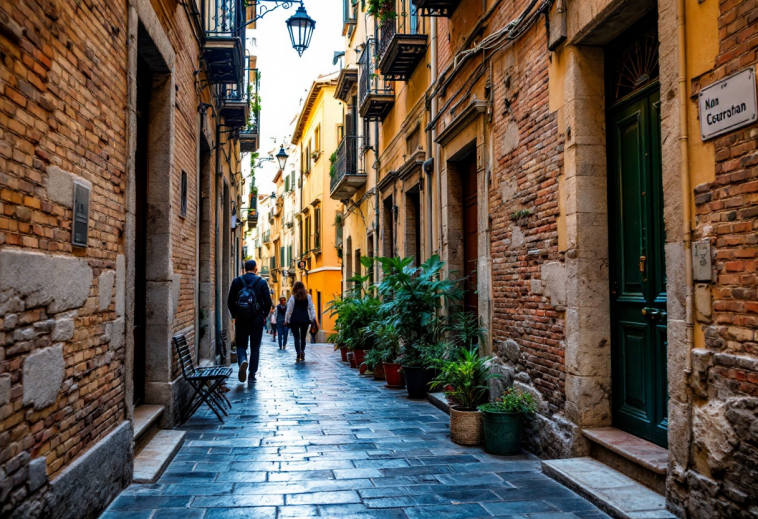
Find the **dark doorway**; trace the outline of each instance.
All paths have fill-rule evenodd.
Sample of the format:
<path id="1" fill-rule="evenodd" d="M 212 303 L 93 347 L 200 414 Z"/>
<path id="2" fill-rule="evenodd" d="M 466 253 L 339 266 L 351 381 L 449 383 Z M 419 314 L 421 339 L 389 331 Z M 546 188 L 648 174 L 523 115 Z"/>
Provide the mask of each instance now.
<path id="1" fill-rule="evenodd" d="M 395 241 L 394 234 L 394 212 L 392 195 L 383 200 L 383 231 L 382 235 L 383 239 L 382 248 L 383 255 L 386 257 L 395 257 L 394 245 Z"/>
<path id="2" fill-rule="evenodd" d="M 478 222 L 477 175 L 476 156 L 473 155 L 460 163 L 460 167 L 462 191 L 462 216 L 464 267 L 463 272 L 465 279 L 464 285 L 465 293 L 464 303 L 466 310 L 478 315 L 477 273 L 478 255 Z"/>
<path id="3" fill-rule="evenodd" d="M 658 44 L 655 16 L 649 16 L 633 27 L 608 49 L 606 69 L 607 99 L 609 213 L 611 284 L 613 425 L 621 429 L 662 446 L 667 447 L 667 336 L 666 291 L 661 150 L 660 94 L 657 59 Z"/>
<path id="4" fill-rule="evenodd" d="M 135 189 L 136 193 L 135 218 L 135 278 L 134 327 L 133 331 L 134 351 L 133 384 L 134 384 L 133 401 L 135 407 L 145 402 L 146 347 L 146 331 L 147 309 L 146 292 L 147 241 L 148 179 L 148 173 L 150 105 L 152 93 L 153 75 L 149 65 L 142 56 L 138 54 L 137 73 L 137 130 L 135 156 Z"/>
<path id="5" fill-rule="evenodd" d="M 406 194 L 406 206 L 405 210 L 406 216 L 405 220 L 406 232 L 405 255 L 414 257 L 414 265 L 418 266 L 423 262 L 421 254 L 421 219 L 420 194 L 418 190 L 418 185 Z"/>

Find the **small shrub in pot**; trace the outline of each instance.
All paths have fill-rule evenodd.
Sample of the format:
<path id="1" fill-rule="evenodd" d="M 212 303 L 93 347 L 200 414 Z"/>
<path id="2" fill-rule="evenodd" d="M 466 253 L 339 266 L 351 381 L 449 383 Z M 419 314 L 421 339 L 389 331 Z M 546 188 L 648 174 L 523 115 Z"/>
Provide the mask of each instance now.
<path id="1" fill-rule="evenodd" d="M 526 414 L 535 412 L 537 407 L 531 394 L 515 388 L 510 388 L 498 399 L 492 402 L 480 405 L 479 409 L 483 415 L 485 450 L 492 454 L 507 455 L 518 454 L 520 450 L 523 419 Z"/>

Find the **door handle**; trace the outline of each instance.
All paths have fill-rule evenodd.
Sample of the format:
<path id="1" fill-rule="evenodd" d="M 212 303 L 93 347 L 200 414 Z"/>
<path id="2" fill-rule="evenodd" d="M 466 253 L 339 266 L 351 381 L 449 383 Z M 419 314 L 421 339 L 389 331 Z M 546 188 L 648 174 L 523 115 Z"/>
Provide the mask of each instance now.
<path id="1" fill-rule="evenodd" d="M 642 255 L 641 254 L 639 261 L 639 268 L 640 272 L 644 273 L 645 272 L 646 264 L 646 256 Z"/>
<path id="2" fill-rule="evenodd" d="M 657 320 L 658 318 L 667 316 L 665 312 L 654 308 L 645 307 L 641 310 L 641 314 L 646 317 L 648 317 L 653 320 Z"/>

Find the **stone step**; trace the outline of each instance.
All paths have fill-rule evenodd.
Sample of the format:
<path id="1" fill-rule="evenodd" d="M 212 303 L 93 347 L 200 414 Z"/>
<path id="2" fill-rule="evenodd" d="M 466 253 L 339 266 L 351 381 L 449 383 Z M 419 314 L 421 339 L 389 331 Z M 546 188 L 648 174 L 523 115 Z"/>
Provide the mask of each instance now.
<path id="1" fill-rule="evenodd" d="M 443 411 L 447 414 L 449 414 L 449 404 L 443 392 L 436 392 L 434 393 L 428 393 L 427 398 L 434 406 Z"/>
<path id="2" fill-rule="evenodd" d="M 145 484 L 150 483 L 155 483 L 160 477 L 174 457 L 180 448 L 184 440 L 186 433 L 185 431 L 172 430 L 159 430 L 135 458 L 134 463 L 133 482 Z"/>
<path id="3" fill-rule="evenodd" d="M 665 494 L 665 484 L 668 462 L 668 450 L 631 434 L 612 427 L 599 427 L 583 429 L 583 434 L 590 442 L 590 456 L 595 459 L 617 470 L 660 494 Z"/>
<path id="4" fill-rule="evenodd" d="M 666 501 L 664 497 L 629 477 L 597 460 L 586 457 L 568 459 L 546 460 L 541 462 L 543 472 L 573 490 L 596 506 L 615 518 L 620 519 L 676 519 L 676 516 L 666 510 Z"/>
<path id="5" fill-rule="evenodd" d="M 160 429 L 160 420 L 165 409 L 164 406 L 156 405 L 140 405 L 134 409 L 133 426 L 133 431 L 134 451 L 136 456 L 155 435 Z"/>

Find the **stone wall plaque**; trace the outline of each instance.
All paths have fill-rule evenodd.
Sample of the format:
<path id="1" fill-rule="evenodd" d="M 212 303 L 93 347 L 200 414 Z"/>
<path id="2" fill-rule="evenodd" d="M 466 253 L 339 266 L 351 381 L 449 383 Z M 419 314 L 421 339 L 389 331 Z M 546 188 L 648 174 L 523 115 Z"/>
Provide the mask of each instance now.
<path id="1" fill-rule="evenodd" d="M 711 281 L 712 276 L 711 249 L 710 241 L 705 240 L 700 242 L 694 242 L 692 247 L 693 261 L 693 279 L 696 281 Z"/>
<path id="2" fill-rule="evenodd" d="M 758 111 L 756 97 L 755 67 L 750 67 L 702 89 L 699 95 L 699 111 L 702 141 L 705 141 L 718 136 L 756 122 Z"/>

